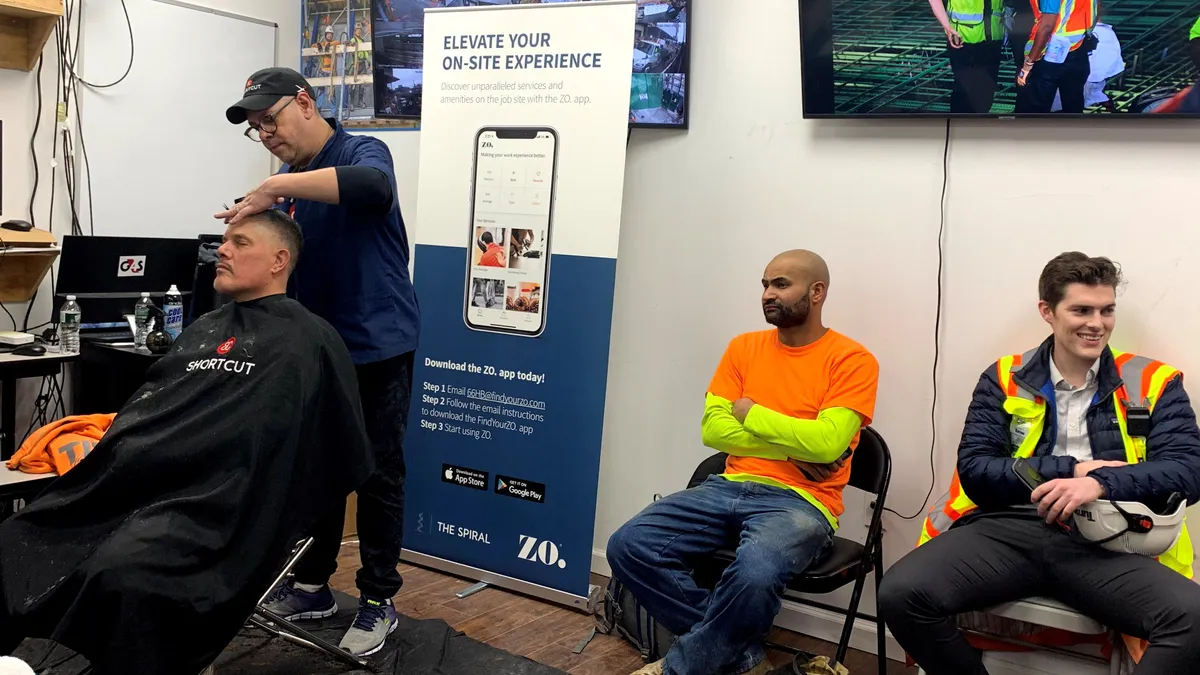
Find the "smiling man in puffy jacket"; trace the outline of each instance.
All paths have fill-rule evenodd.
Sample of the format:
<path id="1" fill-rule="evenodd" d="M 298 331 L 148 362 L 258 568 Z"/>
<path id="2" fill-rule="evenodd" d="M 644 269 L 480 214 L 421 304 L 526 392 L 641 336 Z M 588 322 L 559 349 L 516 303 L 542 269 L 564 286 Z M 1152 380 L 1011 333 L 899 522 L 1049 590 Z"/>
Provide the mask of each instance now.
<path id="1" fill-rule="evenodd" d="M 1074 533 L 1069 524 L 1077 507 L 1099 499 L 1138 502 L 1159 510 L 1174 493 L 1192 504 L 1200 499 L 1200 431 L 1179 370 L 1153 359 L 1113 350 L 1107 345 L 1114 325 L 1119 269 L 1110 260 L 1075 252 L 1059 255 L 1045 266 L 1039 284 L 1039 311 L 1054 333 L 1038 347 L 1023 354 L 1003 357 L 983 372 L 970 403 L 951 488 L 924 523 L 918 548 L 892 567 L 882 581 L 879 608 L 895 638 L 929 675 L 985 675 L 981 656 L 956 628 L 954 616 L 1033 596 L 1052 597 L 1128 636 L 1150 641 L 1135 672 L 1141 675 L 1193 672 L 1200 661 L 1200 586 L 1191 581 L 1193 553 L 1186 526 L 1173 547 L 1156 558 L 1106 550 Z M 1046 481 L 1032 492 L 1012 469 L 1016 458 L 1024 458 Z"/>

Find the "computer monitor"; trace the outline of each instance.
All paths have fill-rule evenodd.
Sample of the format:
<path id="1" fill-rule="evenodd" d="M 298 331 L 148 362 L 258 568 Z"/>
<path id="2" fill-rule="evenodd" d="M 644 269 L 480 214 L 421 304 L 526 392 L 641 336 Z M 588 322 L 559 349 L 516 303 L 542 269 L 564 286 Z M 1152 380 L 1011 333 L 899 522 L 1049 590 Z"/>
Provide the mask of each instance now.
<path id="1" fill-rule="evenodd" d="M 63 237 L 54 300 L 54 314 L 56 318 L 66 295 L 75 295 L 82 309 L 81 330 L 119 330 L 129 328 L 124 316 L 131 313 L 141 293 L 148 292 L 156 305 L 162 307 L 164 296 L 172 284 L 178 287 L 184 299 L 184 316 L 188 316 L 200 242 L 195 238 L 164 238 L 67 235 Z"/>

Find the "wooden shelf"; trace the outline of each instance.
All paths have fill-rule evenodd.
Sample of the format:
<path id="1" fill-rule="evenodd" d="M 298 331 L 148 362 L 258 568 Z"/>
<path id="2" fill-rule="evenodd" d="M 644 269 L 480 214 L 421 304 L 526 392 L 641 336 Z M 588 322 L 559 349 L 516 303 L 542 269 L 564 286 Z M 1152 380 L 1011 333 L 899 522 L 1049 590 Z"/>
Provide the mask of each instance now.
<path id="1" fill-rule="evenodd" d="M 0 68 L 32 71 L 56 23 L 63 13 L 63 0 L 0 0 Z"/>

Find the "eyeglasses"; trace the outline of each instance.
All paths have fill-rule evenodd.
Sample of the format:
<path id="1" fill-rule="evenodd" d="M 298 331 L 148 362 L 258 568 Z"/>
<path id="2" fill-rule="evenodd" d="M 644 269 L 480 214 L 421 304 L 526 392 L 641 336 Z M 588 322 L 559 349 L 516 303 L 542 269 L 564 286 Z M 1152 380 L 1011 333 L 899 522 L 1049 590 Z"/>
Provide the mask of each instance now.
<path id="1" fill-rule="evenodd" d="M 246 137 L 255 142 L 262 142 L 262 133 L 274 134 L 278 128 L 278 124 L 277 119 L 279 114 L 297 99 L 293 97 L 284 105 L 274 112 L 263 116 L 258 125 L 251 123 L 249 127 L 244 133 Z"/>

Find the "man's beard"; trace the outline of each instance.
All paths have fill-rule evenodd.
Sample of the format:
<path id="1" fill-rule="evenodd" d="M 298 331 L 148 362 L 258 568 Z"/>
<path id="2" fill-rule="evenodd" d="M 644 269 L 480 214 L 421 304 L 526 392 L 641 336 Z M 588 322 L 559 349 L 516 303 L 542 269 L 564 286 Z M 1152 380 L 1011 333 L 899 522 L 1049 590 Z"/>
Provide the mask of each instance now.
<path id="1" fill-rule="evenodd" d="M 807 294 L 791 306 L 785 306 L 777 301 L 772 301 L 763 305 L 764 317 L 767 322 L 780 328 L 789 328 L 801 326 L 806 323 L 811 309 L 811 301 L 810 294 Z M 777 310 L 772 314 L 768 314 L 766 310 L 771 307 Z"/>

